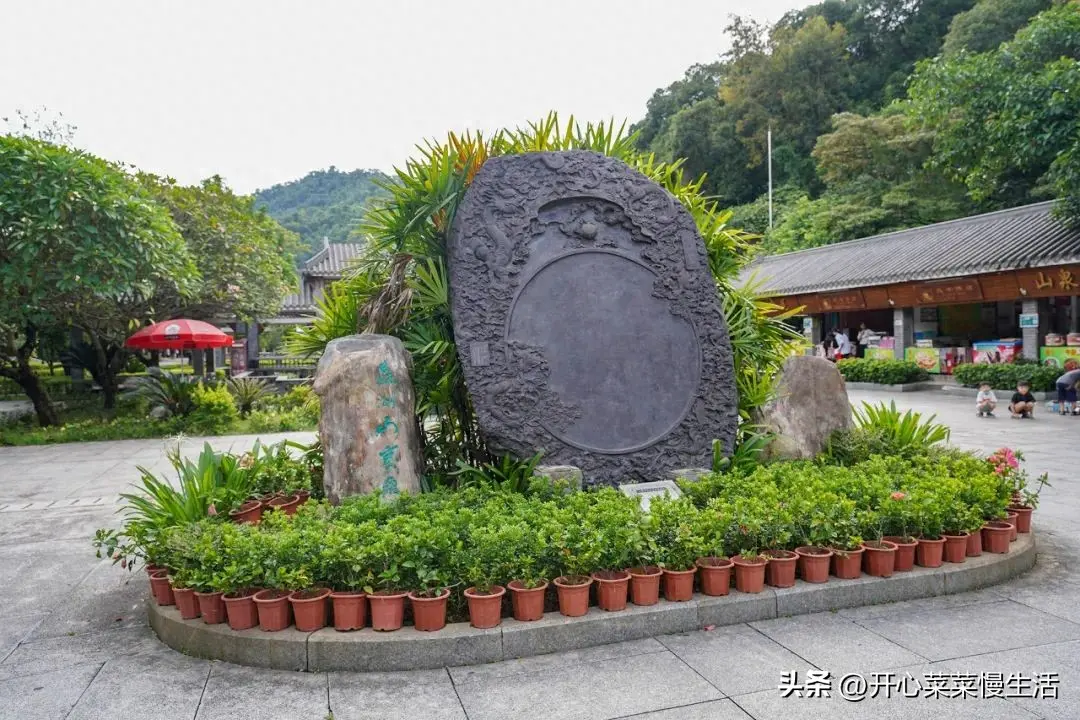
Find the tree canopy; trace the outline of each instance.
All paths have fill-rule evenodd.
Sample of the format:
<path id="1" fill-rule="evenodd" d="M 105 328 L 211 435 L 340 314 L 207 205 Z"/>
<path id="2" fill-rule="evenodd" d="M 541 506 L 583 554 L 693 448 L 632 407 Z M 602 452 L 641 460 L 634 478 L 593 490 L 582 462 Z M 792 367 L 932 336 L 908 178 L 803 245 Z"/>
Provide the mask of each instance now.
<path id="1" fill-rule="evenodd" d="M 324 237 L 333 242 L 345 242 L 350 240 L 359 227 L 372 200 L 386 195 L 378 183 L 390 181 L 388 177 L 379 171 L 358 169 L 350 172 L 343 172 L 332 166 L 326 170 L 313 171 L 302 178 L 256 191 L 257 204 L 286 228 L 298 234 L 301 240 L 297 260 L 306 259 L 320 248 Z"/>

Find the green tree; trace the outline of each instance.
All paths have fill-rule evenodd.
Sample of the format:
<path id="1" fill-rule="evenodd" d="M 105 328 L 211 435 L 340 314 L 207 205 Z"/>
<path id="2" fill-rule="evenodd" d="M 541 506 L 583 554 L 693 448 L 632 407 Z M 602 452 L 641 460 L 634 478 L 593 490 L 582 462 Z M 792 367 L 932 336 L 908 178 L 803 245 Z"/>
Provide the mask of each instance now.
<path id="1" fill-rule="evenodd" d="M 148 302 L 161 285 L 176 286 L 181 293 L 198 274 L 168 213 L 152 201 L 135 181 L 117 166 L 83 152 L 24 137 L 2 136 L 0 140 L 0 325 L 0 375 L 16 380 L 33 402 L 41 425 L 55 424 L 57 416 L 29 363 L 41 329 L 68 323 L 99 339 L 101 330 L 127 329 L 131 318 L 117 308 Z"/>
<path id="2" fill-rule="evenodd" d="M 921 63 L 910 85 L 911 115 L 922 127 L 935 132 L 930 164 L 964 184 L 975 201 L 1009 205 L 1052 194 L 1058 198 L 1060 215 L 1069 222 L 1080 218 L 1080 4 L 1073 1 L 1041 13 L 1010 42 L 981 55 L 963 52 Z"/>
<path id="3" fill-rule="evenodd" d="M 1033 16 L 1051 6 L 1051 0 L 981 0 L 971 9 L 956 15 L 953 19 L 943 43 L 943 51 L 945 55 L 953 55 L 963 50 L 975 53 L 981 53 L 996 49 L 999 45 L 1012 39 L 1018 30 L 1024 27 Z"/>
<path id="4" fill-rule="evenodd" d="M 225 317 L 255 318 L 271 316 L 277 311 L 282 297 L 296 284 L 293 260 L 299 246 L 297 236 L 284 228 L 257 205 L 254 197 L 237 195 L 216 175 L 195 186 L 181 186 L 171 179 L 142 173 L 140 180 L 157 202 L 168 209 L 199 271 L 200 280 L 192 293 L 180 294 L 175 287 L 161 286 L 152 303 L 155 320 L 181 315 L 208 320 Z"/>

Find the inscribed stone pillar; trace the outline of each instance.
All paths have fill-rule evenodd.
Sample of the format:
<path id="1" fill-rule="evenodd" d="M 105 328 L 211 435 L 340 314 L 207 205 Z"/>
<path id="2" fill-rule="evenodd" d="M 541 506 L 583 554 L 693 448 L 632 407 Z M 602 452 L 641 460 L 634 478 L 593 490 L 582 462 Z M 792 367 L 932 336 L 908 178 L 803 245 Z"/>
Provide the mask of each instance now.
<path id="1" fill-rule="evenodd" d="M 1021 314 L 1039 314 L 1039 324 L 1035 327 L 1021 329 L 1023 345 L 1022 355 L 1027 359 L 1037 361 L 1039 357 L 1038 351 L 1040 344 L 1040 340 L 1049 330 L 1048 320 L 1049 314 L 1048 302 L 1044 299 L 1023 299 L 1021 307 Z"/>
<path id="2" fill-rule="evenodd" d="M 895 358 L 899 360 L 905 360 L 905 352 L 908 347 L 914 347 L 914 310 L 910 308 L 894 308 L 894 350 Z"/>
<path id="3" fill-rule="evenodd" d="M 330 342 L 319 363 L 314 380 L 314 390 L 321 400 L 320 434 L 324 455 L 324 488 L 328 499 L 335 505 L 347 496 L 366 493 L 379 489 L 386 495 L 395 495 L 402 491 L 419 492 L 422 467 L 419 432 L 414 413 L 415 400 L 411 377 L 411 357 L 399 339 L 389 336 L 364 334 L 345 337 Z"/>

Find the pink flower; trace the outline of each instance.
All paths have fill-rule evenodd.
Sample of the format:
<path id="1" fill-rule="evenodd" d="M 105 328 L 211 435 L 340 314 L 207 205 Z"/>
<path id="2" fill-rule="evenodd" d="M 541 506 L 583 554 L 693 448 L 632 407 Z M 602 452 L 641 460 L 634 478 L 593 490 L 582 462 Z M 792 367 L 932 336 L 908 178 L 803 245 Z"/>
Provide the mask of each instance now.
<path id="1" fill-rule="evenodd" d="M 211 516 L 215 516 L 218 514 L 216 508 L 215 504 L 211 504 L 208 508 L 208 515 Z"/>
<path id="2" fill-rule="evenodd" d="M 905 493 L 898 491 L 891 493 L 891 498 L 896 501 L 902 500 L 906 497 Z"/>

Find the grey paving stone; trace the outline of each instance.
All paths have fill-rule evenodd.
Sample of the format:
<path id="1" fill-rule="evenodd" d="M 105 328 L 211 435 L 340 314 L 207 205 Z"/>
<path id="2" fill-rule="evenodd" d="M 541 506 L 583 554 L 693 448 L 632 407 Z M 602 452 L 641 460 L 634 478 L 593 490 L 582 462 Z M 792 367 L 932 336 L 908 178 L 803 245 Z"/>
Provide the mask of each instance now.
<path id="1" fill-rule="evenodd" d="M 160 720 L 189 720 L 195 716 L 210 669 L 210 662 L 172 653 L 159 655 L 118 657 L 107 661 L 68 716 L 68 720 L 96 720 L 102 718 L 113 720 L 140 720 L 150 717 Z"/>
<path id="2" fill-rule="evenodd" d="M 829 613 L 810 615 L 757 622 L 751 625 L 779 644 L 820 668 L 839 676 L 848 672 L 886 670 L 897 667 L 914 665 L 925 662 L 925 658 L 889 641 L 848 619 Z"/>
<path id="3" fill-rule="evenodd" d="M 753 720 L 731 700 L 717 700 L 636 715 L 630 716 L 635 720 Z"/>
<path id="4" fill-rule="evenodd" d="M 539 672 L 554 668 L 567 667 L 576 664 L 589 664 L 604 660 L 668 651 L 659 641 L 653 638 L 643 639 L 610 644 L 562 652 L 508 660 L 500 662 L 448 668 L 450 675 L 456 682 L 468 679 L 494 678 L 518 674 Z"/>
<path id="5" fill-rule="evenodd" d="M 609 660 L 528 674 L 493 678 L 481 678 L 454 683 L 470 720 L 499 720 L 526 710 L 562 720 L 612 718 L 721 698 L 721 694 L 671 653 L 658 653 Z"/>
<path id="6" fill-rule="evenodd" d="M 214 663 L 211 670 L 195 720 L 250 720 L 255 717 L 261 720 L 323 720 L 329 713 L 327 679 L 326 674 L 313 674 L 245 667 L 222 663 Z"/>
<path id="7" fill-rule="evenodd" d="M 917 612 L 860 621 L 861 625 L 908 649 L 932 660 L 938 660 L 1080 638 L 1080 626 L 1011 601 L 1004 601 L 929 612 Z"/>
<path id="8" fill-rule="evenodd" d="M 355 673 L 339 672 L 329 673 L 329 698 L 334 720 L 411 720 L 415 718 L 430 720 L 467 720 L 449 676 L 445 670 L 424 670 L 409 672 L 381 673 Z"/>
<path id="9" fill-rule="evenodd" d="M 22 642 L 0 665 L 0 678 L 44 672 L 61 667 L 91 663 L 101 664 L 112 658 L 128 655 L 138 655 L 151 654 L 166 655 L 175 653 L 160 643 L 149 628 L 130 628 L 98 633 L 75 636 L 67 636 Z"/>
<path id="10" fill-rule="evenodd" d="M 1008 701 L 999 699 L 975 700 L 908 698 L 901 697 L 869 699 L 859 702 L 851 702 L 836 696 L 827 699 L 783 698 L 775 689 L 738 697 L 733 700 L 756 720 L 846 720 L 954 720 L 1035 720 L 1039 717 Z"/>
<path id="11" fill-rule="evenodd" d="M 71 633 L 82 634 L 126 627 L 141 627 L 147 625 L 145 602 L 150 589 L 145 573 L 127 571 L 106 560 L 98 563 L 90 574 L 55 606 L 50 614 L 32 633 L 31 638 L 60 637 Z"/>
<path id="12" fill-rule="evenodd" d="M 1018 649 L 954 659 L 940 664 L 951 673 L 1001 673 L 1006 677 L 1014 673 L 1032 678 L 1041 673 L 1055 673 L 1060 681 L 1056 698 L 1009 698 L 1009 702 L 1024 708 L 1039 717 L 1055 720 L 1074 720 L 1080 716 L 1080 693 L 1077 689 L 1080 676 L 1080 643 L 1070 642 L 1053 645 Z"/>
<path id="13" fill-rule="evenodd" d="M 63 720 L 102 667 L 99 662 L 16 677 L 0 681 L 0 720 Z"/>
<path id="14" fill-rule="evenodd" d="M 728 627 L 719 627 L 712 631 L 698 631 L 682 634 L 664 636 L 658 639 L 677 656 L 726 695 L 731 696 L 777 687 L 783 672 L 798 671 L 803 674 L 813 665 L 747 625 L 736 625 Z"/>
<path id="15" fill-rule="evenodd" d="M 15 590 L 7 593 L 4 603 L 0 603 L 0 618 L 47 612 L 63 601 L 67 593 L 81 582 L 97 563 L 93 550 L 87 540 L 57 541 L 16 544 L 6 544 L 0 541 L 0 587 Z"/>
<path id="16" fill-rule="evenodd" d="M 565 617 L 557 613 L 548 613 L 540 620 L 529 622 L 518 622 L 512 619 L 504 620 L 502 626 L 503 657 L 509 659 L 643 638 L 665 633 L 686 631 L 700 627 L 698 600 L 671 604 L 662 599 L 657 605 L 643 607 L 630 604 L 624 611 L 610 614 L 593 606 L 585 616 L 574 618 Z"/>
<path id="17" fill-rule="evenodd" d="M 0 625 L 0 663 L 18 646 L 18 644 L 32 632 L 46 615 L 29 615 L 27 616 L 7 618 Z"/>

